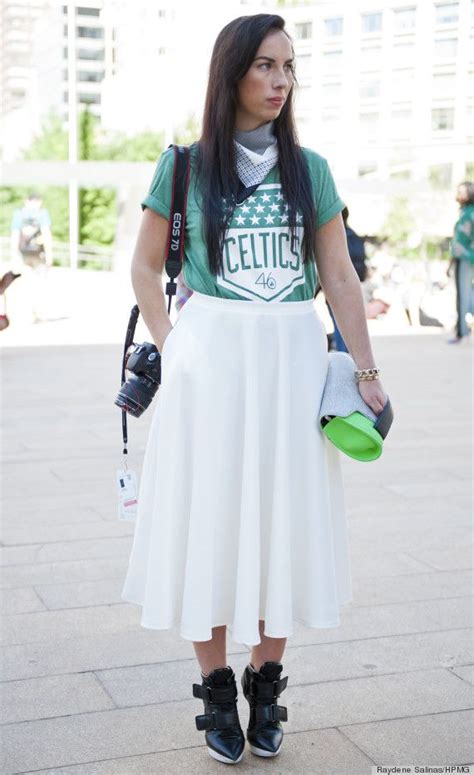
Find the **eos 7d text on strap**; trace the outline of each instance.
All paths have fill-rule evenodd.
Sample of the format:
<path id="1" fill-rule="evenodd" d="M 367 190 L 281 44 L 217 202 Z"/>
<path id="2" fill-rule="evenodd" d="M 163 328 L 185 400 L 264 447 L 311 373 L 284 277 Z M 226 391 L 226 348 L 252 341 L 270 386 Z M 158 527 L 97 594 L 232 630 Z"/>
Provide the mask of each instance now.
<path id="1" fill-rule="evenodd" d="M 174 145 L 174 165 L 173 184 L 166 252 L 167 257 L 165 266 L 167 274 L 170 278 L 166 286 L 166 292 L 168 296 L 168 314 L 170 313 L 172 296 L 176 294 L 177 285 L 175 280 L 181 271 L 184 248 L 186 203 L 189 184 L 190 160 L 190 152 L 188 147 Z"/>

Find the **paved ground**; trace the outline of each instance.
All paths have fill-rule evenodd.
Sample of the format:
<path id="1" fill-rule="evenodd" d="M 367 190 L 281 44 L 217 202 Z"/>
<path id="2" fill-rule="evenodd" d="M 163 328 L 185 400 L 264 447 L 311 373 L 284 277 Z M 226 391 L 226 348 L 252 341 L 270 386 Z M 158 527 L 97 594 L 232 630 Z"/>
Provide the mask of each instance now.
<path id="1" fill-rule="evenodd" d="M 68 775 L 131 775 L 141 773 L 222 773 L 224 766 L 208 758 L 202 733 L 195 729 L 194 716 L 202 711 L 202 702 L 192 698 L 191 682 L 200 680 L 192 645 L 172 632 L 153 632 L 139 627 L 140 608 L 123 602 L 120 597 L 134 527 L 117 521 L 113 478 L 121 459 L 120 411 L 112 405 L 119 382 L 120 344 L 20 347 L 11 343 L 3 352 L 3 628 L 2 773 L 44 772 Z M 290 711 L 282 753 L 277 760 L 261 761 L 247 751 L 239 772 L 368 774 L 375 765 L 449 765 L 474 763 L 473 724 L 473 644 L 471 630 L 470 434 L 472 417 L 468 392 L 473 346 L 447 347 L 444 334 L 429 335 L 375 337 L 372 343 L 397 415 L 383 458 L 369 465 L 344 459 L 355 601 L 343 611 L 341 627 L 327 630 L 296 628 L 283 660 L 290 684 L 281 699 Z M 130 461 L 139 471 L 151 414 L 130 422 Z M 240 672 L 248 660 L 246 648 L 229 642 L 229 662 Z M 243 723 L 247 717 L 245 700 L 238 700 Z"/>

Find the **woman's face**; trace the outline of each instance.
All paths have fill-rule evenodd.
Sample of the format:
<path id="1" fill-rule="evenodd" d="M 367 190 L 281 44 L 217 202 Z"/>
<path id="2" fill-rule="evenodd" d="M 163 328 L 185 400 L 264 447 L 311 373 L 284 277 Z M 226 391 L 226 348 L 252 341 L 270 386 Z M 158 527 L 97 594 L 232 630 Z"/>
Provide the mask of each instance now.
<path id="1" fill-rule="evenodd" d="M 237 83 L 238 101 L 236 113 L 236 129 L 240 131 L 248 131 L 256 128 L 278 117 L 292 87 L 294 79 L 293 74 L 294 59 L 291 44 L 286 34 L 280 30 L 276 30 L 269 33 L 262 42 L 249 69 L 243 78 Z"/>

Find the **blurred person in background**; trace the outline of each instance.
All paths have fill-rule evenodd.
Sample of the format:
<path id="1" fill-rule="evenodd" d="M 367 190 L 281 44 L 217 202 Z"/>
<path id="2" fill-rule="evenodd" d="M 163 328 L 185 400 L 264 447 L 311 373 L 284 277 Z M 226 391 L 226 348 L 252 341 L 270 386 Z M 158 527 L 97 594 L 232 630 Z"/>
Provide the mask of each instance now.
<path id="1" fill-rule="evenodd" d="M 48 270 L 53 264 L 52 251 L 51 219 L 48 210 L 42 206 L 42 198 L 37 192 L 31 192 L 27 197 L 22 208 L 18 208 L 14 211 L 11 223 L 11 255 L 14 268 L 23 274 L 28 284 L 31 297 L 30 303 L 34 322 L 40 322 L 47 319 L 45 309 L 46 283 Z"/>
<path id="2" fill-rule="evenodd" d="M 457 319 L 454 337 L 448 340 L 448 344 L 456 344 L 465 340 L 471 334 L 471 329 L 466 320 L 466 314 L 474 315 L 474 183 L 466 181 L 458 185 L 456 199 L 460 206 L 460 216 L 454 227 L 454 234 L 450 245 L 451 259 L 448 269 L 448 275 L 454 274 L 456 293 L 456 307 Z"/>
<path id="3" fill-rule="evenodd" d="M 343 219 L 347 242 L 349 255 L 360 281 L 363 282 L 367 277 L 366 256 L 364 243 L 364 239 L 355 232 L 348 224 L 349 211 L 346 205 L 341 213 Z M 329 302 L 326 302 L 334 327 L 331 349 L 344 352 L 349 352 L 339 329 L 334 315 Z"/>

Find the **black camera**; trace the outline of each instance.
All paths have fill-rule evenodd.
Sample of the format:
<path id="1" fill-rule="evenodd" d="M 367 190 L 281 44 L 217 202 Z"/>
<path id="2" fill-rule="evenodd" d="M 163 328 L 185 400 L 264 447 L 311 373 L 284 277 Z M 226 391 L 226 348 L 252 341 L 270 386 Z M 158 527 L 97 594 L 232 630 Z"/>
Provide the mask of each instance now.
<path id="1" fill-rule="evenodd" d="M 132 344 L 133 349 L 124 358 L 124 368 L 131 373 L 130 377 L 122 384 L 114 403 L 123 410 L 135 417 L 140 417 L 151 402 L 161 382 L 161 356 L 154 344 L 146 342 L 140 344 Z"/>

